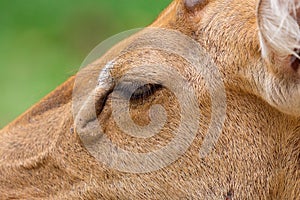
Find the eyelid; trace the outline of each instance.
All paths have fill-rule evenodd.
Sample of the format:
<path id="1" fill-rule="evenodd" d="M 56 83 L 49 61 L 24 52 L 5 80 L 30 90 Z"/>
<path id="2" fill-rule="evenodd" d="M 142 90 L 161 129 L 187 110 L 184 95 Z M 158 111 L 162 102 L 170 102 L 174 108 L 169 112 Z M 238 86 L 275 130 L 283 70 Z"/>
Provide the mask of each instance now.
<path id="1" fill-rule="evenodd" d="M 161 84 L 157 83 L 142 82 L 134 81 L 133 82 L 129 81 L 123 81 L 119 83 L 118 83 L 114 91 L 115 92 L 116 92 L 125 98 L 129 100 L 129 99 L 132 100 L 144 99 L 150 96 L 163 87 Z"/>

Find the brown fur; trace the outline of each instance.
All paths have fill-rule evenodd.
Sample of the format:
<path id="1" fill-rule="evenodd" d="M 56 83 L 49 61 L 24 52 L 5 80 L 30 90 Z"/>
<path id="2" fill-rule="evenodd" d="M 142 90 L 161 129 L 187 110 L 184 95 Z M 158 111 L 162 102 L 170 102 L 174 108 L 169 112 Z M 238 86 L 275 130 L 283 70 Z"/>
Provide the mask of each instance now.
<path id="1" fill-rule="evenodd" d="M 119 78 L 128 68 L 126 62 L 137 60 L 142 63 L 149 58 L 158 59 L 177 70 L 192 82 L 196 91 L 202 118 L 197 136 L 188 151 L 174 163 L 158 171 L 142 174 L 124 173 L 108 168 L 90 155 L 73 129 L 74 120 L 72 113 L 72 91 L 75 77 L 73 77 L 16 120 L 0 131 L 0 199 L 31 199 L 38 198 L 61 199 L 292 199 L 299 199 L 300 177 L 299 167 L 300 137 L 300 116 L 291 115 L 268 103 L 260 86 L 258 79 L 268 78 L 262 74 L 267 73 L 280 77 L 280 73 L 269 72 L 273 62 L 265 60 L 261 56 L 256 13 L 258 2 L 254 0 L 211 0 L 187 9 L 183 1 L 175 0 L 151 26 L 168 28 L 178 30 L 198 41 L 212 56 L 223 76 L 227 98 L 227 116 L 222 134 L 212 153 L 206 158 L 199 158 L 199 150 L 209 124 L 211 103 L 202 79 L 194 76 L 186 67 L 187 63 L 177 56 L 156 50 L 133 51 L 125 55 L 117 61 L 114 76 Z M 123 134 L 116 126 L 111 114 L 111 101 L 109 96 L 105 105 L 99 116 L 99 120 L 104 124 L 103 128 L 108 137 L 122 148 L 135 151 L 149 151 L 154 145 L 163 146 L 171 137 L 170 133 L 178 124 L 178 103 L 166 89 L 157 92 L 145 102 L 131 106 L 132 119 L 138 124 L 143 125 L 149 123 L 148 110 L 151 104 L 161 104 L 165 107 L 169 117 L 166 125 L 160 133 L 151 140 L 134 139 Z M 93 66 L 92 71 L 99 72 L 103 66 Z M 99 73 L 82 78 L 88 80 Z"/>

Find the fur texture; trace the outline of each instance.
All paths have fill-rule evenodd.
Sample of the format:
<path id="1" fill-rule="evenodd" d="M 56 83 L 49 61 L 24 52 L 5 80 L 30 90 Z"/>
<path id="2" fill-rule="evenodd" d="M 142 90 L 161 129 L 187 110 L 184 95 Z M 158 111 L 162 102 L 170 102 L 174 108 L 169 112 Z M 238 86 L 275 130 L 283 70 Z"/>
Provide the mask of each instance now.
<path id="1" fill-rule="evenodd" d="M 300 31 L 298 21 L 299 23 L 299 17 L 300 1 L 294 0 L 267 0 L 265 1 L 261 1 L 259 7 L 258 12 L 262 17 L 259 18 L 260 28 L 260 38 L 262 53 L 264 57 L 267 57 L 272 50 L 279 54 L 282 56 L 294 55 L 300 57 L 295 50 L 300 48 Z"/>
<path id="2" fill-rule="evenodd" d="M 297 10 L 298 1 L 289 0 L 285 1 L 253 0 L 208 0 L 204 5 L 195 3 L 193 9 L 187 8 L 184 0 L 174 0 L 151 26 L 177 30 L 196 40 L 212 57 L 221 73 L 226 88 L 227 102 L 226 119 L 222 134 L 210 155 L 204 158 L 199 157 L 199 148 L 202 144 L 212 116 L 210 95 L 204 80 L 189 67 L 189 63 L 180 56 L 157 49 L 140 49 L 128 52 L 115 60 L 111 75 L 116 80 L 130 69 L 130 63 L 134 62 L 141 65 L 160 62 L 173 68 L 191 82 L 196 94 L 201 117 L 196 137 L 187 152 L 176 161 L 166 167 L 154 172 L 137 174 L 119 172 L 97 161 L 87 150 L 78 136 L 74 121 L 72 110 L 72 93 L 75 77 L 73 77 L 16 120 L 0 131 L 0 199 L 223 199 L 298 199 L 300 195 L 300 173 L 299 169 L 300 137 L 300 106 L 299 73 L 289 69 L 291 65 L 284 57 L 294 56 L 294 48 L 298 48 L 299 28 L 296 23 L 294 14 Z M 129 151 L 146 152 L 166 145 L 173 136 L 172 132 L 177 128 L 180 121 L 180 108 L 175 96 L 165 88 L 154 93 L 142 101 L 136 101 L 131 104 L 130 111 L 132 120 L 139 125 L 147 125 L 149 121 L 148 111 L 151 105 L 159 104 L 164 106 L 168 117 L 165 125 L 157 135 L 150 139 L 134 138 L 123 133 L 118 127 L 112 116 L 112 96 L 106 92 L 101 92 L 101 99 L 106 94 L 106 101 L 101 103 L 102 107 L 96 119 L 103 124 L 103 131 L 109 139 L 120 147 Z M 82 90 L 91 91 L 96 86 L 90 84 L 90 80 L 97 80 L 99 74 L 109 59 L 104 56 L 75 78 L 85 82 Z M 134 40 L 136 35 L 114 47 L 111 51 L 117 51 L 128 44 L 128 40 Z M 80 116 L 89 115 L 86 109 L 83 115 L 76 113 Z M 147 69 L 142 73 L 147 76 Z"/>

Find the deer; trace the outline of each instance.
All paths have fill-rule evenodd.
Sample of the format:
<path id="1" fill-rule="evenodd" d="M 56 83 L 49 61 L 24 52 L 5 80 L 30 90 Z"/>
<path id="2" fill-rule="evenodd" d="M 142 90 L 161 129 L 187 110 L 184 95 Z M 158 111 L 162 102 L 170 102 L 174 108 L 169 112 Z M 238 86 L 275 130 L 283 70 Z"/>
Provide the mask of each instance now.
<path id="1" fill-rule="evenodd" d="M 64 83 L 23 114 L 0 131 L 0 199 L 228 199 L 300 199 L 300 71 L 299 40 L 300 0 L 174 0 L 148 28 L 159 29 L 153 32 L 142 31 L 120 42 L 95 62 L 70 78 Z M 186 36 L 191 39 L 191 44 L 201 45 L 201 51 L 194 48 L 184 50 L 201 58 L 205 64 L 198 63 L 195 70 L 188 60 L 171 51 L 167 52 L 159 48 L 145 48 L 134 42 L 154 38 L 164 38 L 167 29 L 183 36 L 180 40 L 172 38 L 159 41 L 157 46 L 168 42 L 178 49 Z M 213 83 L 221 79 L 226 99 L 216 103 L 216 108 L 223 103 L 227 103 L 220 135 L 206 155 L 199 157 L 199 150 L 204 143 L 215 111 L 219 117 L 221 111 L 212 109 L 215 99 L 211 97 L 209 88 L 215 89 L 219 95 L 219 84 Z M 110 141 L 122 149 L 141 155 L 155 151 L 171 142 L 176 135 L 172 132 L 182 126 L 181 135 L 178 140 L 183 144 L 189 144 L 181 153 L 167 152 L 162 155 L 135 162 L 138 156 L 119 160 L 113 159 L 122 157 L 116 148 L 106 148 L 104 142 L 99 148 L 100 141 Z M 181 88 L 176 80 L 167 76 L 171 71 L 180 74 L 190 83 L 188 89 Z M 195 71 L 209 73 L 212 62 L 219 73 L 219 77 L 210 82 Z M 140 134 L 149 133 L 130 128 L 132 122 L 142 128 L 147 126 L 158 133 L 147 138 Z M 180 90 L 187 91 L 178 97 L 169 89 L 177 85 Z M 120 109 L 115 116 L 113 111 L 114 107 L 122 106 L 127 101 L 128 110 Z M 115 120 L 123 111 L 128 117 L 121 118 L 123 129 Z M 154 112 L 164 107 L 164 118 Z M 130 135 L 124 133 L 123 128 L 134 130 Z M 154 128 L 162 121 L 165 122 L 158 131 Z M 109 55 L 124 52 L 114 59 Z M 164 162 L 176 153 L 176 159 Z M 135 69 L 131 63 L 145 67 Z M 155 66 L 158 62 L 167 67 Z M 150 40 L 149 46 L 157 41 Z M 173 147 L 174 152 L 181 145 Z M 97 125 L 101 124 L 101 134 Z M 161 107 L 154 109 L 153 104 Z M 203 56 L 197 54 L 203 50 Z M 163 83 L 170 83 L 167 88 Z M 195 92 L 191 96 L 189 90 Z M 202 117 L 194 123 L 198 116 Z"/>

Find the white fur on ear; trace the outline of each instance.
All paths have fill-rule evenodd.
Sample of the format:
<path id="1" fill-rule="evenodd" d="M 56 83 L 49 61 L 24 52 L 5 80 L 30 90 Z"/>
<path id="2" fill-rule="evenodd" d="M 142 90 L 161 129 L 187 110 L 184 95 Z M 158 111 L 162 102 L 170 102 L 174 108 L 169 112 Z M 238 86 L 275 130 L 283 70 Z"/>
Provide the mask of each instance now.
<path id="1" fill-rule="evenodd" d="M 258 15 L 259 33 L 262 55 L 263 57 L 267 57 L 271 50 L 278 55 L 284 57 L 290 55 L 294 55 L 299 58 L 299 56 L 295 51 L 295 49 L 300 49 L 300 32 L 299 25 L 297 21 L 297 11 L 300 12 L 300 0 L 260 0 L 258 8 Z"/>

